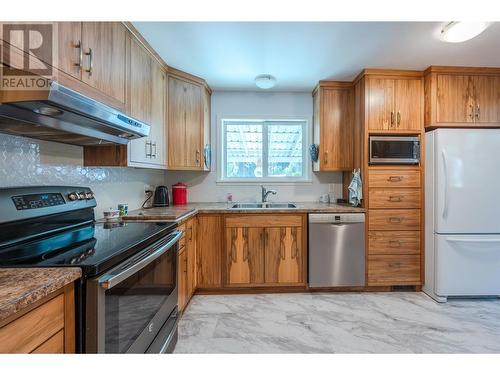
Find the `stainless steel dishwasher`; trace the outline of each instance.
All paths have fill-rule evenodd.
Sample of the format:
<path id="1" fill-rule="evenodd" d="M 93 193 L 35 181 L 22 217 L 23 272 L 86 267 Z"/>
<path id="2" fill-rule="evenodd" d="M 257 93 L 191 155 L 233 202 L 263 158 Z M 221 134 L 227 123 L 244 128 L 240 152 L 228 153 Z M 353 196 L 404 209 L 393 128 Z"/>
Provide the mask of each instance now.
<path id="1" fill-rule="evenodd" d="M 365 286 L 365 216 L 363 212 L 353 214 L 309 214 L 309 287 L 334 287 Z"/>

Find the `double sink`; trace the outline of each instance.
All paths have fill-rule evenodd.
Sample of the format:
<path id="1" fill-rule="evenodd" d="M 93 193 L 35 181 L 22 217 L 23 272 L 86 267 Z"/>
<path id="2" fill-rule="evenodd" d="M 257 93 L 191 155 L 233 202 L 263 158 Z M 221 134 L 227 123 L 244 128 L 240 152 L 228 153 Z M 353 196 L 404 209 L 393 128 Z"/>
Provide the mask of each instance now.
<path id="1" fill-rule="evenodd" d="M 298 207 L 295 204 L 291 203 L 269 203 L 265 202 L 267 203 L 240 203 L 234 204 L 229 208 L 232 209 L 294 209 Z"/>

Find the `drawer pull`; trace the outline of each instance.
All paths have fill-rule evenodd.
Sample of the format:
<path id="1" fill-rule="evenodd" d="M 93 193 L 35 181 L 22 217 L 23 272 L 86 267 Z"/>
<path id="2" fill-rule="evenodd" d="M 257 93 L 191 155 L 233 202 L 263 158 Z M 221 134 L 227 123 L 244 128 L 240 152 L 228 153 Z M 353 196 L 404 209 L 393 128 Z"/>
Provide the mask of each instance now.
<path id="1" fill-rule="evenodd" d="M 401 247 L 401 241 L 397 240 L 390 240 L 389 243 L 389 247 L 394 248 L 396 248 Z"/>
<path id="2" fill-rule="evenodd" d="M 399 217 L 389 217 L 388 221 L 391 223 L 401 223 L 402 221 L 403 220 Z"/>
<path id="3" fill-rule="evenodd" d="M 390 196 L 388 200 L 391 202 L 400 202 L 402 201 L 402 197 L 400 196 Z"/>
<path id="4" fill-rule="evenodd" d="M 387 180 L 387 181 L 392 182 L 401 182 L 403 178 L 402 176 L 390 176 Z"/>

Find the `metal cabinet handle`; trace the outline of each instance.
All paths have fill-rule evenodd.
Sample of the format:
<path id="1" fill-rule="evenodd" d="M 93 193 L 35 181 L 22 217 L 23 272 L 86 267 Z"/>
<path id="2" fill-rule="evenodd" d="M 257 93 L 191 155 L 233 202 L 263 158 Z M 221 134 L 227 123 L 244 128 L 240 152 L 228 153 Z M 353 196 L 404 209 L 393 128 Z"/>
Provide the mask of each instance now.
<path id="1" fill-rule="evenodd" d="M 480 107 L 478 103 L 476 106 L 475 118 L 476 120 L 480 120 Z"/>
<path id="2" fill-rule="evenodd" d="M 403 178 L 402 176 L 391 176 L 386 180 L 389 182 L 401 182 Z"/>
<path id="3" fill-rule="evenodd" d="M 402 221 L 403 220 L 399 217 L 389 217 L 389 222 L 394 223 L 401 223 Z"/>
<path id="4" fill-rule="evenodd" d="M 397 113 L 397 127 L 399 127 L 401 122 L 401 115 L 399 110 Z"/>
<path id="5" fill-rule="evenodd" d="M 402 197 L 400 196 L 389 196 L 389 199 L 387 199 L 391 202 L 400 202 L 402 201 Z"/>
<path id="6" fill-rule="evenodd" d="M 198 148 L 196 151 L 196 163 L 199 164 L 200 162 L 200 151 Z"/>
<path id="7" fill-rule="evenodd" d="M 391 111 L 390 116 L 390 121 L 391 127 L 394 126 L 394 111 Z"/>
<path id="8" fill-rule="evenodd" d="M 83 60 L 83 50 L 81 40 L 77 40 L 79 41 L 73 47 L 79 50 L 78 59 L 79 60 L 75 63 L 74 64 L 79 70 L 82 68 Z"/>
<path id="9" fill-rule="evenodd" d="M 153 157 L 152 152 L 152 142 L 148 141 L 146 141 L 146 157 L 152 158 Z M 148 149 L 149 147 L 149 151 Z"/>
<path id="10" fill-rule="evenodd" d="M 152 142 L 151 145 L 151 153 L 152 158 L 156 158 L 157 156 L 157 146 L 156 142 Z M 154 146 L 154 153 L 153 153 L 152 149 Z"/>
<path id="11" fill-rule="evenodd" d="M 184 260 L 185 266 L 184 273 L 187 273 L 188 271 L 188 261 L 187 256 Z"/>
<path id="12" fill-rule="evenodd" d="M 89 56 L 89 69 L 86 69 L 85 72 L 87 72 L 90 78 L 92 76 L 93 70 L 93 52 L 92 48 L 89 48 L 89 51 L 84 54 L 88 56 Z"/>
<path id="13" fill-rule="evenodd" d="M 328 160 L 328 151 L 324 151 L 324 164 L 327 164 Z"/>
<path id="14" fill-rule="evenodd" d="M 470 112 L 468 116 L 473 122 L 475 118 L 475 114 L 474 107 L 471 103 L 469 106 L 470 108 Z"/>

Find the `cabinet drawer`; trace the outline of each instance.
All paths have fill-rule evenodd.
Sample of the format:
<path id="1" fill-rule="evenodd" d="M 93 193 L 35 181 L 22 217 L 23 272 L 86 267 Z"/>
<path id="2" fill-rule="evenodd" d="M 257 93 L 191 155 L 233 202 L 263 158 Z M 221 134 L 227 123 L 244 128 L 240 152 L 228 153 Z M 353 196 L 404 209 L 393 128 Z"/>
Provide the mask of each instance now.
<path id="1" fill-rule="evenodd" d="M 368 226 L 369 230 L 395 231 L 408 230 L 420 230 L 420 209 L 370 209 L 368 216 Z"/>
<path id="2" fill-rule="evenodd" d="M 421 208 L 421 191 L 419 188 L 401 189 L 381 189 L 378 188 L 369 190 L 369 208 Z"/>
<path id="3" fill-rule="evenodd" d="M 369 169 L 369 185 L 367 185 L 371 188 L 376 187 L 412 187 L 419 188 L 421 184 L 420 170 L 404 170 L 400 169 L 396 170 L 381 170 Z"/>
<path id="4" fill-rule="evenodd" d="M 420 255 L 377 255 L 368 257 L 368 285 L 371 286 L 406 285 L 418 285 L 421 283 L 420 276 Z"/>
<path id="5" fill-rule="evenodd" d="M 61 294 L 10 323 L 0 329 L 0 353 L 29 353 L 38 347 L 50 338 L 56 333 L 64 328 L 64 296 Z"/>
<path id="6" fill-rule="evenodd" d="M 302 226 L 302 216 L 298 215 L 276 215 L 256 214 L 252 215 L 251 214 L 247 215 L 241 216 L 232 215 L 226 218 L 226 227 L 293 227 Z"/>
<path id="7" fill-rule="evenodd" d="M 64 330 L 61 330 L 50 338 L 35 349 L 31 353 L 40 354 L 59 354 L 64 353 Z"/>
<path id="8" fill-rule="evenodd" d="M 368 236 L 368 254 L 372 255 L 389 254 L 387 255 L 404 254 L 420 254 L 420 231 L 369 231 Z"/>

